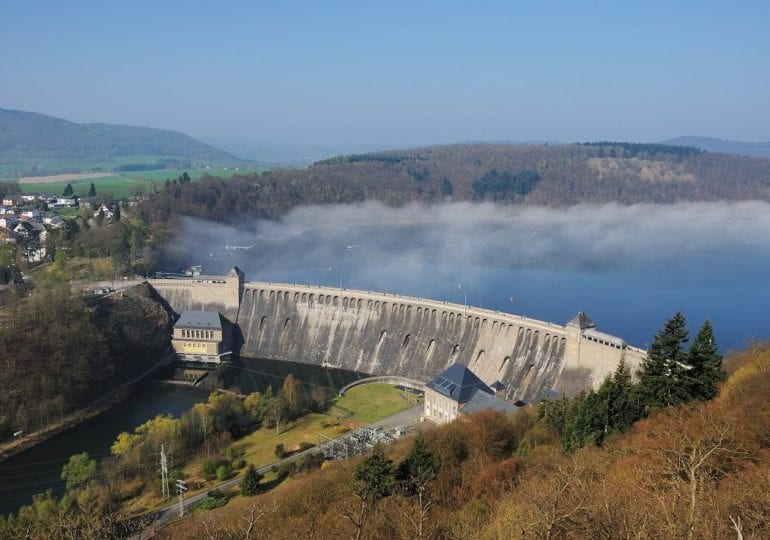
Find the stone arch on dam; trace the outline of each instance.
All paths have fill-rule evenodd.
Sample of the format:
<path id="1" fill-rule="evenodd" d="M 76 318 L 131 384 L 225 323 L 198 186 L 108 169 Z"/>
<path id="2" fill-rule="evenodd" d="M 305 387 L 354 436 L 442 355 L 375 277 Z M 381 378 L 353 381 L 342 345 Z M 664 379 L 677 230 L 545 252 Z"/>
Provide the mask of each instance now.
<path id="1" fill-rule="evenodd" d="M 585 314 L 579 314 L 565 326 L 505 313 L 432 300 L 374 292 L 291 284 L 245 282 L 242 272 L 234 270 L 220 280 L 152 279 L 150 283 L 176 313 L 191 309 L 217 309 L 239 327 L 242 340 L 239 355 L 302 362 L 348 369 L 375 375 L 395 375 L 426 381 L 455 362 L 465 364 L 487 384 L 499 380 L 507 386 L 505 398 L 530 402 L 555 393 L 573 395 L 584 389 L 598 386 L 623 360 L 634 372 L 645 353 L 616 337 L 601 333 Z"/>

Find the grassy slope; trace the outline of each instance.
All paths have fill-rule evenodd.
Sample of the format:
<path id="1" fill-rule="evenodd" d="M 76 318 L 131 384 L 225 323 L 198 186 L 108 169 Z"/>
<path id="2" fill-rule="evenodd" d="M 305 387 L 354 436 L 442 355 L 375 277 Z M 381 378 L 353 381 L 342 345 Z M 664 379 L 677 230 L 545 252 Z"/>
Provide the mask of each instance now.
<path id="1" fill-rule="evenodd" d="M 179 169 L 166 169 L 153 171 L 106 173 L 104 177 L 73 180 L 68 180 L 66 175 L 62 175 L 62 182 L 21 184 L 22 192 L 27 193 L 51 193 L 58 194 L 62 193 L 68 183 L 71 183 L 76 194 L 85 197 L 92 182 L 96 185 L 97 194 L 110 194 L 115 198 L 123 198 L 135 195 L 138 192 L 149 192 L 163 188 L 166 179 L 176 179 L 186 171 L 192 180 L 198 180 L 206 174 L 223 178 L 227 178 L 234 175 L 261 172 L 263 169 L 252 169 L 217 168 L 213 169 L 195 169 L 191 170 Z"/>
<path id="2" fill-rule="evenodd" d="M 279 460 L 275 455 L 275 446 L 282 443 L 287 453 L 298 450 L 300 443 L 318 444 L 319 434 L 334 438 L 358 426 L 374 422 L 397 413 L 417 403 L 417 397 L 413 394 L 406 394 L 392 386 L 385 384 L 371 384 L 352 388 L 344 397 L 335 397 L 326 413 L 311 413 L 281 427 L 276 434 L 276 428 L 262 428 L 240 439 L 234 444 L 243 449 L 246 461 L 262 468 Z M 205 485 L 204 489 L 212 489 L 218 482 L 207 482 L 198 475 L 203 463 L 203 459 L 191 462 L 185 469 L 185 477 L 192 483 Z M 133 502 L 132 507 L 137 510 L 141 509 L 158 508 L 165 505 L 153 493 L 152 497 L 145 496 Z"/>
<path id="3" fill-rule="evenodd" d="M 265 466 L 276 460 L 274 453 L 275 446 L 281 442 L 289 452 L 303 442 L 318 444 L 319 432 L 329 437 L 337 437 L 346 430 L 384 418 L 403 410 L 416 403 L 413 394 L 407 394 L 408 399 L 394 387 L 386 384 L 372 384 L 352 388 L 345 396 L 334 399 L 329 410 L 324 413 L 311 413 L 280 429 L 277 435 L 275 429 L 263 428 L 243 438 L 238 444 L 245 449 L 247 461 L 258 466 Z"/>

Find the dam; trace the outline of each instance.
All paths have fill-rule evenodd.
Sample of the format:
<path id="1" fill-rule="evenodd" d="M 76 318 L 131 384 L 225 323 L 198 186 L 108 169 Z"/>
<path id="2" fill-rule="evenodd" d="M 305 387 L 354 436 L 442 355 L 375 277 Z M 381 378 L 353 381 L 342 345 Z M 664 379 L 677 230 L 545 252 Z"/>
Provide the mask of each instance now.
<path id="1" fill-rule="evenodd" d="M 294 361 L 351 370 L 376 375 L 394 375 L 426 381 L 456 362 L 466 365 L 488 385 L 498 380 L 506 385 L 505 399 L 532 403 L 544 397 L 563 394 L 570 396 L 590 388 L 597 388 L 623 361 L 634 374 L 647 352 L 630 345 L 620 338 L 600 332 L 588 315 L 579 312 L 565 326 L 506 313 L 427 299 L 376 292 L 303 285 L 246 281 L 243 273 L 235 266 L 226 276 L 201 276 L 178 278 L 148 279 L 149 283 L 177 316 L 188 310 L 218 311 L 233 325 L 234 353 L 241 356 Z"/>

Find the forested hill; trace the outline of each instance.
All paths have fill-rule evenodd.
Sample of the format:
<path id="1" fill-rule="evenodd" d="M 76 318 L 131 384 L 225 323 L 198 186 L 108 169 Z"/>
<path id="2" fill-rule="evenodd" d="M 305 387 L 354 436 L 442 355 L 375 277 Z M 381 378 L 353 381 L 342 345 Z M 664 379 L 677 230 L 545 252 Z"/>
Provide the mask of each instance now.
<path id="1" fill-rule="evenodd" d="M 165 192 L 147 202 L 144 210 L 153 214 L 147 218 L 156 221 L 173 214 L 193 215 L 221 221 L 233 221 L 244 215 L 267 218 L 277 217 L 296 206 L 307 204 L 349 203 L 374 199 L 394 206 L 412 201 L 435 202 L 447 200 L 485 200 L 509 203 L 559 206 L 581 203 L 671 203 L 683 201 L 742 200 L 753 199 L 770 200 L 770 160 L 765 159 L 706 153 L 696 148 L 657 144 L 594 143 L 569 145 L 453 145 L 337 157 L 319 162 L 306 169 L 277 171 L 237 177 L 225 181 L 213 178 L 190 184 L 168 186 Z"/>
<path id="2" fill-rule="evenodd" d="M 163 156 L 188 159 L 206 163 L 225 163 L 238 161 L 234 156 L 176 131 L 102 123 L 80 124 L 41 114 L 0 108 L 0 161 L 39 159 L 83 160 L 101 161 L 107 158 L 134 155 Z"/>
<path id="3" fill-rule="evenodd" d="M 694 136 L 685 136 L 663 141 L 667 144 L 678 145 L 690 145 L 711 152 L 720 152 L 741 155 L 770 158 L 770 142 L 751 142 L 727 140 L 708 137 Z"/>

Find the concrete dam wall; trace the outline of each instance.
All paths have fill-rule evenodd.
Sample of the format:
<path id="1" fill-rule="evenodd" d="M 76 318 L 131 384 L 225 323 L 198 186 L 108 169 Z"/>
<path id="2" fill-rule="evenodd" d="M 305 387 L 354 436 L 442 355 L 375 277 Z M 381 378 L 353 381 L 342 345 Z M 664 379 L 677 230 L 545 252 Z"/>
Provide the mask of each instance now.
<path id="1" fill-rule="evenodd" d="M 349 369 L 376 375 L 398 375 L 426 381 L 456 361 L 466 365 L 488 384 L 498 380 L 507 385 L 507 399 L 531 402 L 552 392 L 572 395 L 584 389 L 597 386 L 624 360 L 634 372 L 645 352 L 629 346 L 618 338 L 597 332 L 589 318 L 582 314 L 565 326 L 493 311 L 424 299 L 371 292 L 285 284 L 245 282 L 232 272 L 229 285 L 225 279 L 149 280 L 151 284 L 177 313 L 190 309 L 223 309 L 222 313 L 236 323 L 242 336 L 240 356 L 288 360 Z M 237 298 L 238 305 L 221 301 Z"/>

